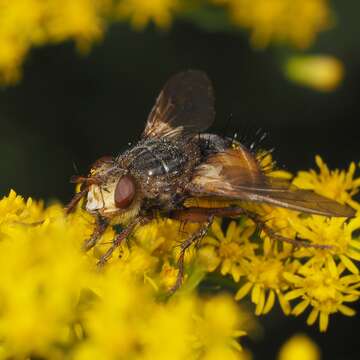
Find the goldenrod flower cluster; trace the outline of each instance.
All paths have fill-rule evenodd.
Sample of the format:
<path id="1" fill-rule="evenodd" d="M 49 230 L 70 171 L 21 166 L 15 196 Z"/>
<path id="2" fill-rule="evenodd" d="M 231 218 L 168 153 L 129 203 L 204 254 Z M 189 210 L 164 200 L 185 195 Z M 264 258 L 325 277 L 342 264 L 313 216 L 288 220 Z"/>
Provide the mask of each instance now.
<path id="1" fill-rule="evenodd" d="M 111 23 L 118 21 L 129 21 L 132 27 L 136 29 L 143 29 L 150 21 L 160 28 L 169 28 L 175 16 L 192 11 L 204 11 L 203 7 L 211 5 L 216 7 L 220 17 L 222 7 L 226 6 L 229 11 L 229 17 L 235 25 L 251 31 L 252 44 L 257 47 L 263 47 L 272 42 L 284 42 L 303 48 L 310 46 L 318 33 L 328 28 L 331 22 L 328 0 L 209 0 L 203 4 L 174 0 L 61 0 L 0 0 L 0 82 L 7 84 L 15 82 L 21 77 L 21 66 L 29 50 L 34 47 L 71 40 L 75 41 L 80 50 L 87 50 L 93 42 L 100 40 Z"/>
<path id="2" fill-rule="evenodd" d="M 347 304 L 358 300 L 360 296 L 360 277 L 359 273 L 360 243 L 356 233 L 360 227 L 360 215 L 351 219 L 339 218 L 331 218 L 315 215 L 305 215 L 294 211 L 251 204 L 242 205 L 262 215 L 264 220 L 278 233 L 288 238 L 306 241 L 310 247 L 275 242 L 264 234 L 258 234 L 255 225 L 247 219 L 242 219 L 238 222 L 232 221 L 224 232 L 220 226 L 220 222 L 214 224 L 211 232 L 204 240 L 200 253 L 205 260 L 208 271 L 219 271 L 223 275 L 229 274 L 239 286 L 235 297 L 238 301 L 248 296 L 255 307 L 255 315 L 268 314 L 277 299 L 285 315 L 298 316 L 306 311 L 309 326 L 319 321 L 320 332 L 327 329 L 330 315 L 338 312 L 351 317 L 356 312 Z M 360 178 L 355 178 L 355 163 L 351 164 L 348 171 L 330 171 L 319 156 L 315 158 L 320 171 L 301 171 L 292 181 L 300 188 L 311 190 L 359 210 L 359 204 L 352 198 L 358 191 L 360 184 Z M 289 175 L 280 172 L 275 175 L 285 177 Z"/>
<path id="3" fill-rule="evenodd" d="M 222 295 L 203 300 L 193 294 L 177 295 L 166 301 L 159 299 L 159 292 L 146 282 L 146 270 L 149 265 L 144 260 L 143 254 L 148 252 L 147 248 L 134 247 L 126 261 L 115 261 L 101 272 L 97 271 L 93 255 L 82 254 L 81 243 L 91 232 L 90 219 L 80 212 L 66 219 L 61 206 L 55 205 L 46 208 L 40 203 L 24 199 L 12 191 L 0 201 L 0 358 L 99 359 L 220 359 L 246 359 L 237 340 L 244 334 L 243 327 L 248 318 L 229 297 Z M 153 262 L 157 261 L 154 253 Z M 154 240 L 150 234 L 149 240 Z"/>
<path id="4" fill-rule="evenodd" d="M 248 354 L 242 351 L 238 340 L 253 323 L 248 314 L 241 310 L 228 295 L 211 295 L 205 300 L 195 291 L 200 283 L 205 287 L 208 282 L 208 295 L 214 284 L 225 293 L 227 289 L 220 277 L 231 279 L 236 289 L 235 300 L 247 298 L 253 303 L 255 315 L 267 314 L 278 300 L 285 315 L 299 315 L 307 311 L 307 324 L 319 322 L 320 332 L 327 329 L 330 315 L 339 312 L 350 317 L 356 313 L 348 304 L 360 299 L 360 276 L 359 272 L 360 244 L 354 233 L 360 226 L 360 216 L 350 219 L 304 215 L 293 211 L 252 204 L 242 204 L 261 214 L 268 224 L 280 234 L 326 247 L 296 247 L 292 244 L 275 242 L 259 232 L 249 219 L 242 218 L 227 225 L 219 219 L 215 221 L 208 235 L 197 246 L 186 253 L 184 285 L 176 294 L 169 298 L 169 290 L 176 280 L 179 249 L 178 244 L 199 225 L 190 224 L 184 225 L 169 219 L 160 219 L 139 228 L 114 254 L 103 270 L 99 271 L 96 266 L 97 258 L 106 251 L 117 229 L 109 229 L 95 248 L 86 254 L 81 251 L 81 244 L 93 233 L 94 219 L 80 208 L 73 214 L 65 217 L 62 205 L 56 204 L 46 207 L 42 203 L 24 199 L 13 191 L 0 200 L 0 338 L 0 358 L 32 357 L 83 359 L 93 358 L 176 359 L 248 359 Z M 297 186 L 315 191 L 358 209 L 360 205 L 352 198 L 358 191 L 360 179 L 355 177 L 355 164 L 351 164 L 347 171 L 331 170 L 317 157 L 318 171 L 301 172 L 292 180 Z M 301 338 L 287 345 L 280 354 L 304 352 L 317 355 L 316 349 Z M 272 175 L 287 177 L 292 175 L 278 171 Z M 218 274 L 209 282 L 214 273 Z"/>
<path id="5" fill-rule="evenodd" d="M 262 48 L 266 46 L 271 42 L 290 43 L 299 48 L 306 48 L 310 46 L 319 32 L 327 29 L 331 24 L 331 17 L 328 0 L 212 0 L 217 4 L 223 4 L 227 6 L 234 23 L 250 30 L 252 43 L 255 47 Z"/>
<path id="6" fill-rule="evenodd" d="M 142 28 L 152 21 L 162 29 L 170 26 L 174 12 L 178 7 L 178 0 L 120 0 L 75 0 L 0 0 L 0 82 L 7 84 L 17 82 L 21 75 L 21 66 L 25 57 L 31 48 L 53 43 L 73 40 L 81 51 L 87 51 L 92 43 L 101 39 L 109 25 L 115 21 L 129 21 L 134 28 L 138 29 Z"/>
<path id="7" fill-rule="evenodd" d="M 360 299 L 360 276 L 359 272 L 360 244 L 354 233 L 360 226 L 360 216 L 350 219 L 304 215 L 293 211 L 252 204 L 242 204 L 261 214 L 271 227 L 280 234 L 326 247 L 295 247 L 291 244 L 275 242 L 259 232 L 249 219 L 242 218 L 227 225 L 219 219 L 215 221 L 209 233 L 196 248 L 191 248 L 185 256 L 185 277 L 183 287 L 173 296 L 169 298 L 169 291 L 177 276 L 178 243 L 187 237 L 198 226 L 193 224 L 184 225 L 169 219 L 160 219 L 140 228 L 114 254 L 105 268 L 99 271 L 96 266 L 97 259 L 108 247 L 117 230 L 109 229 L 96 248 L 86 254 L 81 251 L 81 244 L 93 231 L 94 219 L 80 208 L 73 214 L 66 217 L 59 203 L 45 208 L 43 203 L 24 199 L 12 191 L 0 201 L 0 277 L 1 311 L 0 318 L 0 358 L 24 357 L 67 358 L 85 359 L 92 358 L 186 359 L 246 359 L 248 355 L 242 351 L 238 341 L 252 322 L 230 297 L 212 295 L 205 300 L 194 291 L 200 283 L 209 286 L 207 293 L 212 294 L 210 279 L 216 272 L 217 290 L 227 291 L 218 275 L 231 279 L 236 289 L 235 300 L 247 298 L 253 303 L 255 315 L 267 314 L 278 300 L 285 315 L 299 315 L 306 312 L 308 325 L 318 321 L 321 332 L 327 329 L 330 315 L 339 312 L 350 317 L 356 313 L 348 304 Z M 355 178 L 355 165 L 351 164 L 348 171 L 331 170 L 317 157 L 318 171 L 301 172 L 292 180 L 297 186 L 313 190 L 358 209 L 359 205 L 353 198 L 360 186 L 360 178 Z M 294 351 L 316 352 L 308 346 L 289 346 Z M 273 175 L 287 177 L 292 175 L 279 172 Z"/>

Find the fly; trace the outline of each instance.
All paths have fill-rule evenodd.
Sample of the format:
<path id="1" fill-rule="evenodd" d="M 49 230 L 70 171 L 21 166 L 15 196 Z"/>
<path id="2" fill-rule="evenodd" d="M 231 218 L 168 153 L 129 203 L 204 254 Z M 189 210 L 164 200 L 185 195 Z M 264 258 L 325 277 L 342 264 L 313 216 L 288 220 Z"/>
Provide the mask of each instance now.
<path id="1" fill-rule="evenodd" d="M 138 143 L 125 152 L 116 157 L 104 157 L 94 163 L 87 177 L 77 177 L 72 180 L 81 184 L 81 191 L 77 193 L 67 207 L 68 212 L 73 211 L 80 199 L 85 198 L 84 208 L 96 217 L 96 226 L 92 235 L 84 244 L 84 250 L 88 250 L 95 246 L 108 226 L 121 225 L 123 230 L 114 238 L 110 247 L 99 261 L 99 265 L 104 265 L 124 239 L 130 235 L 136 227 L 150 221 L 158 213 L 165 217 L 199 223 L 199 229 L 181 244 L 178 279 L 171 290 L 175 291 L 182 283 L 184 268 L 184 255 L 187 249 L 206 234 L 215 216 L 226 217 L 238 217 L 244 215 L 251 219 L 273 239 L 294 243 L 298 241 L 283 237 L 267 226 L 258 214 L 250 212 L 238 205 L 215 208 L 195 207 L 185 207 L 185 201 L 190 198 L 204 198 L 212 200 L 224 200 L 224 204 L 233 201 L 251 201 L 323 216 L 352 217 L 355 213 L 353 209 L 310 191 L 299 189 L 285 180 L 270 178 L 261 166 L 259 158 L 252 150 L 247 148 L 236 140 L 205 132 L 213 123 L 215 116 L 213 87 L 207 75 L 200 71 L 191 70 L 174 75 L 166 83 L 148 117 L 144 131 Z M 302 246 L 308 246 L 302 242 Z"/>

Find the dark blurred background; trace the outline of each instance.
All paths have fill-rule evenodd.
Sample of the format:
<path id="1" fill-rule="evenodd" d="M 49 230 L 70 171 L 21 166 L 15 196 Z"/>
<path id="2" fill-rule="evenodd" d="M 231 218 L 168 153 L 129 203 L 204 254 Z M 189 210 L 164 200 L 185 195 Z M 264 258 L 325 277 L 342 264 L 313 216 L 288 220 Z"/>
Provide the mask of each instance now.
<path id="1" fill-rule="evenodd" d="M 74 190 L 68 179 L 77 172 L 86 173 L 90 164 L 103 155 L 117 154 L 139 138 L 148 114 L 160 89 L 169 76 L 179 71 L 190 68 L 201 69 L 207 72 L 215 87 L 217 116 L 213 131 L 228 135 L 238 132 L 241 139 L 245 134 L 250 142 L 259 128 L 269 134 L 264 146 L 275 149 L 274 156 L 280 166 L 293 172 L 314 167 L 314 156 L 319 153 L 331 167 L 346 168 L 350 162 L 360 160 L 360 152 L 357 141 L 360 110 L 360 57 L 358 15 L 359 5 L 352 2 L 338 2 L 334 4 L 337 16 L 337 25 L 334 29 L 320 34 L 311 53 L 330 52 L 344 63 L 346 74 L 342 85 L 334 92 L 322 93 L 293 84 L 286 79 L 281 71 L 281 63 L 287 50 L 274 46 L 262 51 L 256 51 L 249 44 L 246 34 L 206 31 L 185 20 L 177 20 L 169 31 L 163 32 L 150 26 L 143 32 L 132 31 L 126 24 L 115 24 L 110 28 L 102 42 L 94 46 L 87 56 L 80 56 L 71 42 L 32 50 L 25 63 L 23 78 L 17 85 L 0 89 L 0 96 L 0 191 L 3 196 L 12 188 L 22 195 L 36 198 L 69 200 Z M 335 315 L 325 336 L 319 333 L 316 327 L 306 327 L 303 316 L 299 321 L 281 316 L 279 310 L 264 318 L 266 338 L 257 341 L 255 346 L 248 340 L 256 359 L 272 359 L 284 341 L 299 330 L 310 334 L 322 348 L 325 359 L 357 359 L 359 319 Z"/>

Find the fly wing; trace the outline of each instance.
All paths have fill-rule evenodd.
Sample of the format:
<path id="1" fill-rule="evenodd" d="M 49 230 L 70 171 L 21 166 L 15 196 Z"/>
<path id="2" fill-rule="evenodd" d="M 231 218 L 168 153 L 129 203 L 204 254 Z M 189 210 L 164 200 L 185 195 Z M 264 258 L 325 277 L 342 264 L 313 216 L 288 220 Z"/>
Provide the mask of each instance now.
<path id="1" fill-rule="evenodd" d="M 197 197 L 205 196 L 208 197 L 219 197 L 225 199 L 231 199 L 267 203 L 276 206 L 313 214 L 328 216 L 351 217 L 355 215 L 355 211 L 346 205 L 342 205 L 333 200 L 327 198 L 308 190 L 299 189 L 290 183 L 284 180 L 274 178 L 264 175 L 257 161 L 255 156 L 246 149 L 240 146 L 238 149 L 230 149 L 209 156 L 205 163 L 198 166 L 189 187 L 191 195 Z"/>
<path id="2" fill-rule="evenodd" d="M 204 131 L 213 123 L 215 115 L 214 104 L 214 96 L 211 82 L 204 72 L 194 70 L 190 70 L 185 72 L 179 73 L 170 78 L 159 95 L 153 108 L 148 117 L 143 135 L 144 138 L 157 138 L 166 137 L 189 136 Z"/>

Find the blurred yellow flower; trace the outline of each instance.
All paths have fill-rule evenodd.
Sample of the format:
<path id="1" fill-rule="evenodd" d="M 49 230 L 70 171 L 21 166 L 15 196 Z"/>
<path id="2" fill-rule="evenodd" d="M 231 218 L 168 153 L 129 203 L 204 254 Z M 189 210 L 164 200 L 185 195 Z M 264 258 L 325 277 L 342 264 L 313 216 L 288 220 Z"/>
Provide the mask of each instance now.
<path id="1" fill-rule="evenodd" d="M 242 313 L 228 296 L 212 297 L 208 302 L 189 294 L 179 294 L 166 302 L 157 301 L 159 292 L 147 282 L 140 281 L 148 265 L 137 258 L 148 257 L 147 252 L 138 245 L 133 248 L 123 261 L 114 261 L 101 272 L 96 271 L 94 255 L 81 252 L 81 243 L 91 233 L 92 221 L 81 209 L 67 218 L 58 204 L 45 209 L 41 203 L 23 199 L 12 190 L 9 195 L 0 200 L 0 291 L 1 295 L 0 336 L 2 340 L 1 358 L 23 358 L 36 357 L 54 359 L 70 358 L 83 359 L 95 358 L 104 359 L 132 358 L 137 359 L 212 359 L 214 354 L 222 358 L 243 359 L 237 339 L 244 334 Z"/>
<path id="2" fill-rule="evenodd" d="M 173 12 L 179 8 L 179 4 L 178 0 L 153 0 L 149 1 L 139 0 L 125 0 L 121 1 L 116 9 L 117 14 L 121 17 L 130 17 L 130 20 L 133 27 L 137 29 L 141 29 L 145 27 L 151 20 L 157 25 L 161 28 L 168 28 L 171 24 Z"/>
<path id="3" fill-rule="evenodd" d="M 319 32 L 328 28 L 331 25 L 329 5 L 327 0 L 212 0 L 216 4 L 223 4 L 227 6 L 234 23 L 242 27 L 249 29 L 251 33 L 251 41 L 254 46 L 258 48 L 266 47 L 271 42 L 280 42 L 289 43 L 299 48 L 306 48 L 310 46 Z"/>
<path id="4" fill-rule="evenodd" d="M 62 0 L 0 0 L 0 83 L 10 84 L 19 80 L 21 76 L 21 67 L 25 57 L 32 47 L 72 40 L 81 51 L 87 51 L 95 41 L 100 41 L 106 30 L 113 22 L 129 20 L 132 27 L 139 30 L 145 28 L 151 21 L 159 28 L 165 29 L 170 27 L 175 16 L 183 14 L 187 15 L 195 9 L 200 12 L 207 10 L 209 4 L 228 8 L 232 20 L 236 25 L 250 30 L 252 44 L 258 48 L 267 46 L 270 42 L 289 43 L 301 48 L 306 48 L 310 46 L 319 32 L 328 28 L 331 24 L 328 0 L 210 0 L 194 4 L 175 0 Z M 331 58 L 324 57 L 312 59 L 292 59 L 287 66 L 289 77 L 293 80 L 323 90 L 332 90 L 341 80 L 343 71 L 341 63 Z"/>
<path id="5" fill-rule="evenodd" d="M 289 339 L 281 348 L 279 353 L 278 360 L 320 360 L 320 350 L 316 344 L 309 338 L 306 335 L 298 334 Z"/>
<path id="6" fill-rule="evenodd" d="M 325 55 L 309 55 L 305 56 L 294 56 L 288 59 L 284 67 L 284 70 L 287 78 L 295 83 L 312 88 L 319 91 L 334 91 L 341 83 L 344 76 L 344 67 L 341 61 L 334 57 Z"/>
<path id="7" fill-rule="evenodd" d="M 43 16 L 46 17 L 45 30 L 47 31 L 48 41 L 60 42 L 69 39 L 74 39 L 81 50 L 86 50 L 94 40 L 98 40 L 102 35 L 104 31 L 106 23 L 104 17 L 110 9 L 110 1 L 106 0 L 64 0 L 59 3 L 55 1 L 48 1 Z M 41 22 L 36 25 L 41 28 Z"/>
<path id="8" fill-rule="evenodd" d="M 26 54 L 32 46 L 39 46 L 49 43 L 57 42 L 71 39 L 75 40 L 79 48 L 86 50 L 93 41 L 100 38 L 106 26 L 105 17 L 110 9 L 111 0 L 79 0 L 75 1 L 67 0 L 63 1 L 37 0 L 20 0 L 6 1 L 2 0 L 0 3 L 0 82 L 9 83 L 17 81 L 21 75 L 21 71 L 20 67 Z"/>
<path id="9" fill-rule="evenodd" d="M 139 29 L 144 27 L 151 21 L 161 28 L 166 28 L 170 26 L 174 12 L 179 6 L 178 0 L 125 0 L 121 1 L 111 0 L 44 0 L 14 0 L 10 1 L 0 0 L 0 82 L 8 84 L 18 81 L 21 75 L 21 66 L 27 53 L 31 47 L 71 40 L 75 41 L 78 48 L 83 51 L 87 51 L 93 42 L 100 39 L 111 22 L 129 18 L 133 27 Z"/>

